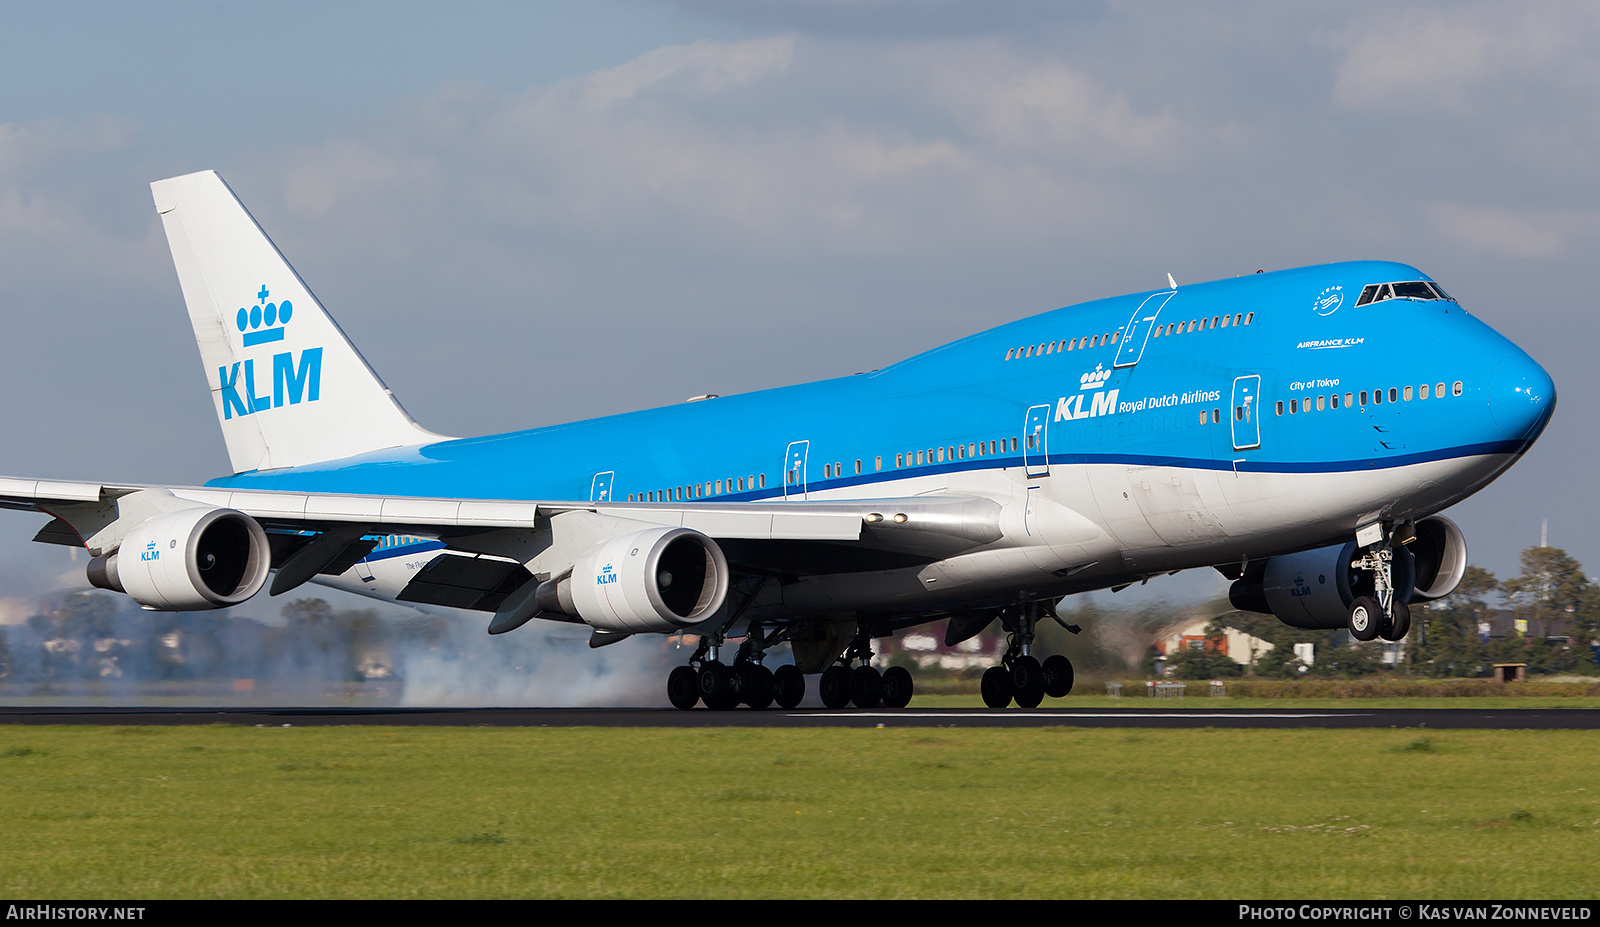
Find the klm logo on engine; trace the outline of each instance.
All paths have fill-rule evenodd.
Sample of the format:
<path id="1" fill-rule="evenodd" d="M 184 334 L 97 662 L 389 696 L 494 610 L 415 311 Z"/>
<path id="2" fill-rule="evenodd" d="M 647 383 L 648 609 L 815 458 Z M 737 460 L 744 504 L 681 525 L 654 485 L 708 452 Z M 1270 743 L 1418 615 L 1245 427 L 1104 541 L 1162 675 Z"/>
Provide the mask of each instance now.
<path id="1" fill-rule="evenodd" d="M 140 557 L 141 561 L 147 562 L 159 560 L 159 551 L 155 542 L 152 541 L 148 543 L 145 551 L 141 552 Z"/>
<path id="2" fill-rule="evenodd" d="M 219 383 L 225 420 L 284 406 L 319 400 L 323 349 L 318 347 L 302 350 L 297 359 L 293 351 L 275 353 L 271 360 L 271 394 L 257 396 L 258 380 L 264 388 L 267 377 L 264 358 L 259 377 L 255 358 L 248 358 L 229 367 L 219 367 Z M 264 284 L 257 294 L 257 306 L 238 309 L 235 321 L 246 348 L 285 340 L 286 326 L 293 317 L 294 308 L 288 299 L 277 303 L 268 302 L 269 291 Z"/>
<path id="3" fill-rule="evenodd" d="M 603 568 L 601 573 L 597 574 L 596 581 L 596 585 L 605 585 L 617 583 L 619 579 L 619 575 L 613 571 L 612 565 L 608 563 Z"/>

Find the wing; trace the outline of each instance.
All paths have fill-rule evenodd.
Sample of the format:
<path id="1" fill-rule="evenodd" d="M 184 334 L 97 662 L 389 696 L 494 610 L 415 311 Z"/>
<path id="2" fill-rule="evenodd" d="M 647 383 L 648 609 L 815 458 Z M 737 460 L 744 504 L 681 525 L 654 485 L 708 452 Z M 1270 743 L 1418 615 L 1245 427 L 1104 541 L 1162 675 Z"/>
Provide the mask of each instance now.
<path id="1" fill-rule="evenodd" d="M 581 555 L 610 539 L 653 528 L 680 528 L 714 540 L 734 573 L 788 576 L 901 568 L 934 561 L 1001 539 L 1000 506 L 990 499 L 942 495 L 829 502 L 805 501 L 688 504 L 497 500 L 375 496 L 37 480 L 0 477 L 0 507 L 35 511 L 54 516 L 34 540 L 85 547 L 97 561 L 120 550 L 146 526 L 162 520 L 196 521 L 173 513 L 239 512 L 261 528 L 270 551 L 260 568 L 276 570 L 271 592 L 278 595 L 317 577 L 338 577 L 367 562 L 388 538 L 408 541 L 388 546 L 427 550 L 428 564 L 382 598 L 494 611 L 531 581 L 569 573 Z"/>

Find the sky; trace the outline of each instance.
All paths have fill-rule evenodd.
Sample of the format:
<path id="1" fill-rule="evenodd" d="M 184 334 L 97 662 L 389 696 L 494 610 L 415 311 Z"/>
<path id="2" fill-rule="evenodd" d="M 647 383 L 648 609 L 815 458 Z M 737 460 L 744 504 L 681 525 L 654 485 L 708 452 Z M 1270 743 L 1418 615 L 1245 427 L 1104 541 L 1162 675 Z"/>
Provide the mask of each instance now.
<path id="1" fill-rule="evenodd" d="M 0 474 L 191 485 L 227 472 L 227 460 L 148 183 L 201 169 L 219 170 L 413 416 L 428 429 L 453 436 L 492 433 L 831 377 L 883 366 L 961 336 L 1065 305 L 1161 286 L 1341 260 L 1393 259 L 1417 265 L 1551 371 L 1562 402 L 1542 441 L 1504 477 L 1448 513 L 1466 530 L 1473 562 L 1508 577 L 1549 519 L 1549 540 L 1600 573 L 1600 508 L 1590 468 L 1600 446 L 1587 396 L 1600 385 L 1590 284 L 1600 235 L 1600 7 L 1592 3 L 1165 3 L 882 0 L 760 2 L 589 0 L 579 3 L 5 3 L 0 12 L 8 47 L 0 72 Z M 0 517 L 0 583 L 73 572 L 65 551 L 30 544 L 37 516 Z"/>

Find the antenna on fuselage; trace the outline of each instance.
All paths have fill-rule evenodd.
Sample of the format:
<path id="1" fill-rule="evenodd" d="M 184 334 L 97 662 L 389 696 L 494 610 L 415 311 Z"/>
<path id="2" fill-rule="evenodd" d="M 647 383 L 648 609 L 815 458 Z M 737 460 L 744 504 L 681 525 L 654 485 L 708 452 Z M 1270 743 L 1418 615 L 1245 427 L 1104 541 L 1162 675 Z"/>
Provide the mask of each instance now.
<path id="1" fill-rule="evenodd" d="M 1177 290 L 1177 285 L 1173 276 L 1170 272 L 1167 275 L 1167 279 L 1169 283 L 1170 289 Z"/>

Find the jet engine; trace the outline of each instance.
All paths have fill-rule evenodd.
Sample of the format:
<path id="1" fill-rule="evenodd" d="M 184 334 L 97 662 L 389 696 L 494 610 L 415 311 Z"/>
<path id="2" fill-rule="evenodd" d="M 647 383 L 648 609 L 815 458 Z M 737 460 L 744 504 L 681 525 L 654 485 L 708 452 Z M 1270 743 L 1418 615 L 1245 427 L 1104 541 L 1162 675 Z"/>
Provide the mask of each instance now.
<path id="1" fill-rule="evenodd" d="M 575 615 L 594 628 L 620 633 L 673 632 L 704 621 L 720 608 L 728 595 L 729 569 L 722 550 L 709 536 L 687 528 L 657 527 L 611 538 L 577 558 L 570 574 L 543 583 L 535 597 L 541 609 Z"/>
<path id="2" fill-rule="evenodd" d="M 1235 608 L 1271 614 L 1292 627 L 1307 629 L 1346 628 L 1351 604 L 1357 596 L 1374 596 L 1375 587 L 1372 575 L 1350 567 L 1358 552 L 1355 540 L 1344 544 L 1270 558 L 1259 569 L 1248 572 L 1231 586 L 1229 598 Z M 1438 599 L 1452 592 L 1464 574 L 1467 554 L 1464 537 L 1459 528 L 1447 518 L 1435 515 L 1416 523 L 1414 540 L 1395 548 L 1392 566 L 1394 584 L 1402 601 L 1410 603 Z"/>
<path id="3" fill-rule="evenodd" d="M 271 566 L 271 552 L 266 533 L 254 519 L 233 509 L 196 507 L 181 509 L 148 520 L 127 531 L 118 549 L 93 559 L 88 566 L 88 579 L 94 586 L 126 593 L 143 607 L 166 611 L 205 610 L 237 605 L 253 596 L 265 582 Z"/>

